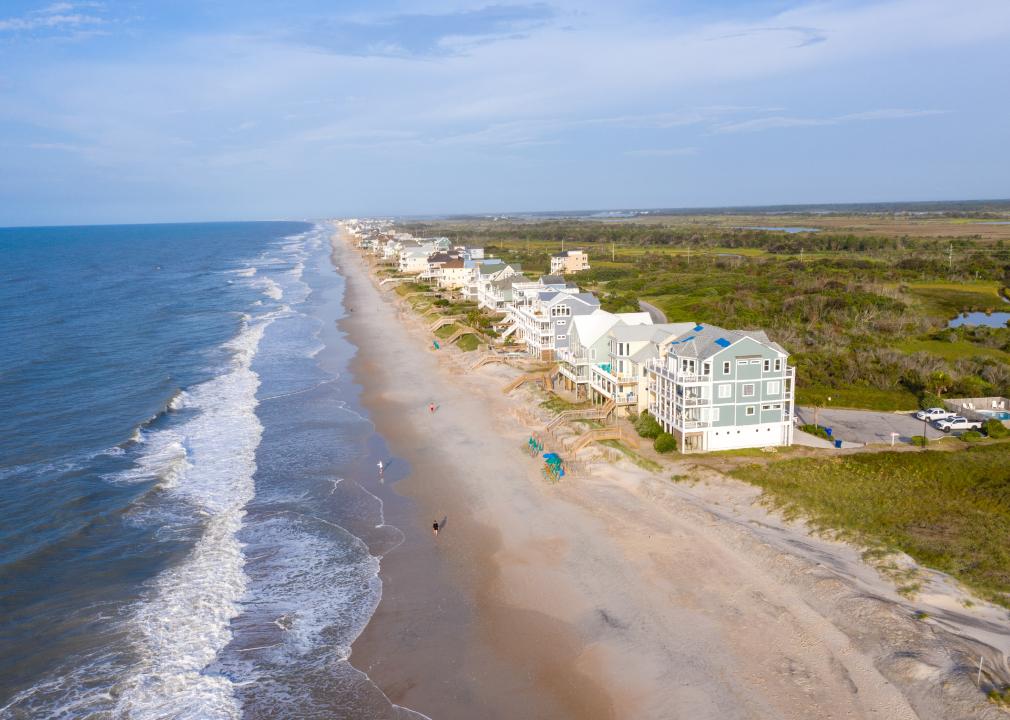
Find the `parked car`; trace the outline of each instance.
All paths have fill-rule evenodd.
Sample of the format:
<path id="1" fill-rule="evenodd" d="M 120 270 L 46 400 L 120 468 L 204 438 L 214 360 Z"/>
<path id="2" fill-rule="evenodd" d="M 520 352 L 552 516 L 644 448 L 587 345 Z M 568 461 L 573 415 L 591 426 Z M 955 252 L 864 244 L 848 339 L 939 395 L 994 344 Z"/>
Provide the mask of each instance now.
<path id="1" fill-rule="evenodd" d="M 950 412 L 943 408 L 934 407 L 918 411 L 915 414 L 915 418 L 919 420 L 927 420 L 931 422 L 944 419 L 955 415 L 955 413 Z"/>
<path id="2" fill-rule="evenodd" d="M 982 422 L 969 420 L 965 417 L 956 415 L 933 422 L 933 426 L 944 432 L 974 430 L 980 430 L 982 426 Z"/>

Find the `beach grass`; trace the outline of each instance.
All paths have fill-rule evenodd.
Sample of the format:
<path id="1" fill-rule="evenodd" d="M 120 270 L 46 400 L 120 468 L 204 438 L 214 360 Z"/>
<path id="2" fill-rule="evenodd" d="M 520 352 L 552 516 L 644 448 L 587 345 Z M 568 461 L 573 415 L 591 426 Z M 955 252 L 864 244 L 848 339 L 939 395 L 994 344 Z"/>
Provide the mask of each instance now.
<path id="1" fill-rule="evenodd" d="M 1005 362 L 1010 362 L 1010 354 L 997 348 L 992 348 L 961 340 L 953 342 L 935 339 L 910 339 L 894 344 L 895 348 L 905 353 L 926 352 L 950 360 L 958 360 L 976 358 L 992 358 Z"/>
<path id="2" fill-rule="evenodd" d="M 469 333 L 462 336 L 457 340 L 456 344 L 459 349 L 465 352 L 471 352 L 475 350 L 479 347 L 480 343 L 478 339 L 475 335 Z"/>
<path id="3" fill-rule="evenodd" d="M 802 387 L 797 387 L 796 398 L 797 405 L 873 410 L 886 412 L 895 411 L 908 411 L 918 408 L 918 398 L 914 393 L 903 389 L 888 390 L 879 388 L 854 386 L 829 388 L 814 386 Z"/>
<path id="4" fill-rule="evenodd" d="M 584 409 L 590 407 L 591 403 L 587 401 L 576 403 L 571 402 L 560 396 L 552 393 L 548 398 L 540 403 L 541 407 L 557 414 L 570 410 L 579 409 Z"/>
<path id="5" fill-rule="evenodd" d="M 637 466 L 650 472 L 658 472 L 662 470 L 662 466 L 658 463 L 641 455 L 617 440 L 602 440 L 598 443 L 614 449 L 620 452 Z"/>
<path id="6" fill-rule="evenodd" d="M 438 338 L 444 339 L 449 337 L 460 328 L 455 324 L 450 324 L 442 327 L 435 331 L 434 333 Z"/>
<path id="7" fill-rule="evenodd" d="M 790 517 L 804 517 L 818 529 L 839 531 L 847 538 L 887 551 L 903 551 L 922 564 L 949 573 L 981 596 L 1010 608 L 1010 443 L 995 443 L 970 447 L 958 452 L 937 451 L 861 453 L 839 457 L 789 459 L 766 465 L 750 465 L 730 471 L 730 475 L 763 488 L 767 500 Z"/>

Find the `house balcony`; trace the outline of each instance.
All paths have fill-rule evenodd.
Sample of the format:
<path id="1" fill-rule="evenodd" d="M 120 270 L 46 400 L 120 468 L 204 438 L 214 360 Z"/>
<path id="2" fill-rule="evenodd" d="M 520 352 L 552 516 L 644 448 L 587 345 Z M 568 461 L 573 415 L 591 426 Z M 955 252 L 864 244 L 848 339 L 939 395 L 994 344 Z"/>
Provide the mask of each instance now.
<path id="1" fill-rule="evenodd" d="M 710 398 L 685 396 L 682 397 L 678 396 L 678 399 L 684 407 L 691 407 L 707 405 L 711 402 Z"/>

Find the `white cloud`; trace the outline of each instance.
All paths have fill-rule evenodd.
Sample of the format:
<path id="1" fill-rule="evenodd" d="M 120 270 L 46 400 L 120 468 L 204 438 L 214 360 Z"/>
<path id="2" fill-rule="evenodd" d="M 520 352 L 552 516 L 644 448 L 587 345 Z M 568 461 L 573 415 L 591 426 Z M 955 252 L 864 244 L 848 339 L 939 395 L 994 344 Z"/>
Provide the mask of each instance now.
<path id="1" fill-rule="evenodd" d="M 630 150 L 623 153 L 625 155 L 631 157 L 663 157 L 692 156 L 700 154 L 698 147 L 681 147 L 679 148 L 662 148 L 648 149 Z"/>
<path id="2" fill-rule="evenodd" d="M 835 126 L 853 122 L 918 118 L 948 113 L 948 111 L 940 110 L 892 109 L 880 109 L 853 113 L 838 116 L 821 118 L 809 117 L 771 116 L 735 122 L 720 123 L 712 129 L 715 134 L 754 132 L 775 129 L 802 127 Z"/>
<path id="3" fill-rule="evenodd" d="M 88 26 L 102 25 L 105 21 L 101 16 L 77 11 L 88 8 L 102 8 L 101 3 L 89 2 L 74 3 L 68 2 L 58 2 L 18 17 L 0 19 L 0 32 L 11 32 L 41 30 L 76 29 Z"/>

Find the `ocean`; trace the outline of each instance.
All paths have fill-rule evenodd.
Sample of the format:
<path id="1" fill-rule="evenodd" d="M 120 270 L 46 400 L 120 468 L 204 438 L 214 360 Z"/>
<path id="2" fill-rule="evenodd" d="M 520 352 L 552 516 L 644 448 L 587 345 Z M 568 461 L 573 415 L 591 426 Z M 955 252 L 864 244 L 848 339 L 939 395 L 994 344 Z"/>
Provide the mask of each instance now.
<path id="1" fill-rule="evenodd" d="M 367 623 L 381 596 L 379 558 L 402 541 L 402 532 L 384 522 L 382 501 L 372 491 L 384 445 L 357 401 L 358 388 L 347 370 L 355 349 L 339 330 L 344 282 L 329 260 L 328 224 L 266 222 L 58 228 L 0 229 L 0 702 L 0 718 L 404 718 L 421 716 L 396 706 L 347 661 L 351 643 Z"/>

